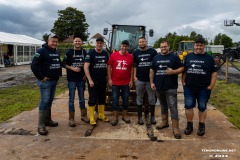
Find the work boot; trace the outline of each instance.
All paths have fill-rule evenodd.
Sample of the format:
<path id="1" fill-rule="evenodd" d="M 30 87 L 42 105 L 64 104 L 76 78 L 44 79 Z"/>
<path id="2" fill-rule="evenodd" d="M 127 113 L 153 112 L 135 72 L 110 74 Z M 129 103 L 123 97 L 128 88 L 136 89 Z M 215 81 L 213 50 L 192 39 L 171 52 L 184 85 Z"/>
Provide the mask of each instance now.
<path id="1" fill-rule="evenodd" d="M 160 130 L 161 129 L 169 127 L 168 120 L 168 114 L 161 114 L 162 121 L 158 126 L 157 124 L 156 129 Z"/>
<path id="2" fill-rule="evenodd" d="M 45 110 L 39 110 L 39 114 L 38 127 L 38 133 L 41 135 L 47 135 L 48 133 L 47 129 L 46 131 L 45 122 L 46 114 Z"/>
<path id="3" fill-rule="evenodd" d="M 193 122 L 187 122 L 187 126 L 184 133 L 186 134 L 184 135 L 190 135 L 192 133 L 193 129 Z"/>
<path id="4" fill-rule="evenodd" d="M 89 109 L 89 113 L 90 125 L 96 125 L 96 123 L 94 115 L 95 110 L 95 106 L 89 106 L 88 109 Z"/>
<path id="5" fill-rule="evenodd" d="M 109 120 L 105 115 L 105 105 L 98 105 L 98 119 L 104 121 L 105 122 L 109 122 Z"/>
<path id="6" fill-rule="evenodd" d="M 199 125 L 197 135 L 199 136 L 203 136 L 205 133 L 205 124 L 203 122 L 199 122 Z"/>
<path id="7" fill-rule="evenodd" d="M 156 124 L 155 115 L 155 105 L 150 105 L 150 109 L 151 117 L 150 121 L 152 122 L 150 123 L 155 125 Z"/>
<path id="8" fill-rule="evenodd" d="M 113 118 L 111 122 L 112 126 L 116 126 L 118 122 L 118 111 L 113 111 Z"/>
<path id="9" fill-rule="evenodd" d="M 172 120 L 172 125 L 174 137 L 177 139 L 181 139 L 181 134 L 179 130 L 179 120 L 173 119 Z"/>
<path id="10" fill-rule="evenodd" d="M 89 123 L 90 122 L 87 116 L 87 109 L 85 108 L 81 109 L 83 108 L 80 109 L 81 113 L 81 120 L 85 122 L 85 123 Z"/>
<path id="11" fill-rule="evenodd" d="M 149 105 L 144 105 L 144 116 L 147 117 L 149 116 Z"/>
<path id="12" fill-rule="evenodd" d="M 138 123 L 139 125 L 143 125 L 144 123 L 142 117 L 142 105 L 140 105 L 136 106 L 138 107 Z"/>
<path id="13" fill-rule="evenodd" d="M 74 120 L 75 112 L 69 112 L 69 126 L 72 127 L 76 127 L 76 124 Z"/>
<path id="14" fill-rule="evenodd" d="M 128 110 L 122 110 L 122 120 L 126 123 L 130 123 L 130 120 L 128 116 Z"/>
<path id="15" fill-rule="evenodd" d="M 58 126 L 58 122 L 53 121 L 51 117 L 51 109 L 47 109 L 46 112 L 46 117 L 45 126 L 56 127 Z"/>

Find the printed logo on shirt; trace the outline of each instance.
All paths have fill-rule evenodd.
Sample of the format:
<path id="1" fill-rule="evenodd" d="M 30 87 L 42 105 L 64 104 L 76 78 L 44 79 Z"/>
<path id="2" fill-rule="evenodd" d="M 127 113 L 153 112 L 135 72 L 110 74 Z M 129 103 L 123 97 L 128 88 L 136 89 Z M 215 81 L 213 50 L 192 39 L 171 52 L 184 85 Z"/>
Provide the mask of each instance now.
<path id="1" fill-rule="evenodd" d="M 106 61 L 104 60 L 98 60 L 98 62 L 103 63 Z"/>
<path id="2" fill-rule="evenodd" d="M 88 60 L 90 59 L 90 55 L 86 55 L 85 59 Z"/>
<path id="3" fill-rule="evenodd" d="M 161 75 L 166 75 L 166 68 L 167 70 L 169 63 L 170 65 L 170 60 L 159 60 L 161 61 L 157 61 L 158 67 L 158 69 L 156 71 L 156 75 L 163 76 Z"/>
<path id="4" fill-rule="evenodd" d="M 203 66 L 205 62 L 203 61 L 196 60 L 192 60 L 190 61 L 191 65 L 192 68 L 188 68 L 187 73 L 193 74 L 197 74 L 206 75 L 206 73 L 202 68 L 202 64 Z"/>
<path id="5" fill-rule="evenodd" d="M 52 60 L 55 61 L 57 62 L 60 61 L 58 58 L 56 58 Z"/>
<path id="6" fill-rule="evenodd" d="M 148 60 L 148 58 L 142 58 L 139 60 L 143 61 Z"/>
<path id="7" fill-rule="evenodd" d="M 126 62 L 128 61 L 122 60 L 118 60 L 117 63 L 118 61 L 118 65 L 116 67 L 117 70 L 127 70 L 127 66 L 126 68 L 127 64 Z"/>
<path id="8" fill-rule="evenodd" d="M 35 53 L 34 57 L 38 58 L 40 55 L 39 53 Z"/>

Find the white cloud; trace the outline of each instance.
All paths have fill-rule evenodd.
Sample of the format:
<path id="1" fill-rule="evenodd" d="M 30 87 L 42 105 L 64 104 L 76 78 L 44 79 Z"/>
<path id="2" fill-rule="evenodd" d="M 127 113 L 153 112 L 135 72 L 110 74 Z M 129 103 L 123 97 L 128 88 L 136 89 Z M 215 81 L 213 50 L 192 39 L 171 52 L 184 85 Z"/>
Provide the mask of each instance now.
<path id="1" fill-rule="evenodd" d="M 73 7 L 84 12 L 87 22 L 90 26 L 88 29 L 92 36 L 98 32 L 102 34 L 103 28 L 107 27 L 110 28 L 110 25 L 104 21 L 107 21 L 114 24 L 144 25 L 149 29 L 154 29 L 155 34 L 154 38 L 149 39 L 151 44 L 160 37 L 165 35 L 170 32 L 177 32 L 178 35 L 189 35 L 192 30 L 212 40 L 218 33 L 228 34 L 234 41 L 239 41 L 240 30 L 240 26 L 226 27 L 222 24 L 225 19 L 236 19 L 236 21 L 240 22 L 240 13 L 239 8 L 240 4 L 240 0 L 230 0 L 226 1 L 222 0 L 202 0 L 202 2 L 185 0 L 178 1 L 172 0 L 163 0 L 159 1 L 153 0 L 144 1 L 132 0 L 125 1 L 121 0 L 100 0 L 67 0 L 63 1 L 55 0 L 0 0 L 0 15 L 1 31 L 23 34 L 27 34 L 39 38 L 44 34 L 50 32 L 54 22 L 58 18 L 57 11 L 65 9 L 67 7 Z"/>

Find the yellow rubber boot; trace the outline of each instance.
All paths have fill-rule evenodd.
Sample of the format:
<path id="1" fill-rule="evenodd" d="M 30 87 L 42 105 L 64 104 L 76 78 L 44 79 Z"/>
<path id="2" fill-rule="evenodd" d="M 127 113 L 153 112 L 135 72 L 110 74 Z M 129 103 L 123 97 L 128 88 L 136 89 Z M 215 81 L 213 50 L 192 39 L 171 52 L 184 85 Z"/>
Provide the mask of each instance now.
<path id="1" fill-rule="evenodd" d="M 89 113 L 90 125 L 96 125 L 96 122 L 94 117 L 95 107 L 96 106 L 89 106 L 88 109 L 89 109 Z"/>
<path id="2" fill-rule="evenodd" d="M 105 122 L 109 122 L 109 120 L 106 116 L 105 118 L 105 112 L 104 114 L 105 109 L 105 105 L 98 105 L 98 119 L 99 119 Z"/>

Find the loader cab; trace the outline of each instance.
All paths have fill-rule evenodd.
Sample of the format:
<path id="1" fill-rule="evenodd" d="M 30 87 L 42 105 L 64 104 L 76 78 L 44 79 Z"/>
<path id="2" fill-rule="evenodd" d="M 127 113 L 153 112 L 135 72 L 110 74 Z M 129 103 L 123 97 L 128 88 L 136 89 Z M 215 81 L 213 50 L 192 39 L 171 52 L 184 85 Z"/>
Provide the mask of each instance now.
<path id="1" fill-rule="evenodd" d="M 178 52 L 179 56 L 179 58 L 182 60 L 184 60 L 184 57 L 189 53 L 194 51 L 194 41 L 190 40 L 186 40 L 179 42 Z"/>
<path id="2" fill-rule="evenodd" d="M 120 45 L 123 40 L 128 40 L 129 42 L 129 52 L 132 53 L 138 46 L 138 41 L 139 37 L 145 37 L 146 35 L 146 27 L 144 26 L 125 25 L 119 25 L 113 24 L 112 27 L 112 29 L 109 35 L 108 45 L 108 49 L 110 53 L 111 53 L 117 50 L 120 50 Z M 153 35 L 153 29 L 149 30 L 149 36 L 152 37 Z M 106 29 L 105 27 L 103 33 L 105 35 L 107 35 L 108 31 L 107 27 Z"/>

